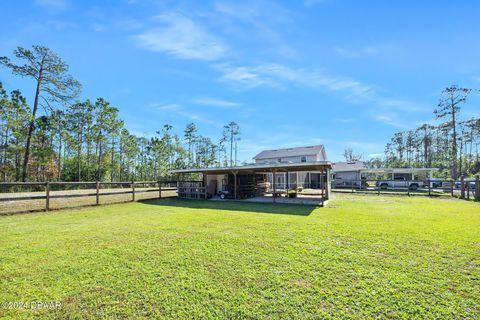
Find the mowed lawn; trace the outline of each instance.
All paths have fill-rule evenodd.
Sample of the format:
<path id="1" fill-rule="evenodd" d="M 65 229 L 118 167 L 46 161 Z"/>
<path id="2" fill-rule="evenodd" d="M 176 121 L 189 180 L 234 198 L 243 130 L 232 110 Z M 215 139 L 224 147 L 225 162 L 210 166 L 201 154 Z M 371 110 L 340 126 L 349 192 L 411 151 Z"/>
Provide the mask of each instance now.
<path id="1" fill-rule="evenodd" d="M 125 318 L 260 318 L 411 319 L 478 319 L 480 315 L 480 204 L 459 200 L 422 197 L 359 195 L 339 195 L 324 208 L 303 206 L 184 200 L 170 199 L 61 211 L 0 217 L 0 301 L 61 301 L 61 309 L 17 310 L 0 307 L 0 318 L 120 319 Z"/>

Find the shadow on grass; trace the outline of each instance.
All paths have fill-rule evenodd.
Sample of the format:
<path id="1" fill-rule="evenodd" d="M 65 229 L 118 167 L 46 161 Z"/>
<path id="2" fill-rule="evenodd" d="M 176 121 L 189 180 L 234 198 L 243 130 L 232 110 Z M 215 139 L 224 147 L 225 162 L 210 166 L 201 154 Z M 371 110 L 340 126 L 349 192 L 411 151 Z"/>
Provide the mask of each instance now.
<path id="1" fill-rule="evenodd" d="M 238 211 L 273 214 L 281 214 L 305 216 L 310 215 L 317 206 L 300 204 L 289 204 L 257 203 L 237 201 L 222 201 L 200 200 L 192 200 L 173 198 L 166 198 L 162 199 L 148 199 L 139 201 L 139 202 L 150 205 L 170 206 L 175 207 L 198 209 L 208 209 L 219 210 Z"/>

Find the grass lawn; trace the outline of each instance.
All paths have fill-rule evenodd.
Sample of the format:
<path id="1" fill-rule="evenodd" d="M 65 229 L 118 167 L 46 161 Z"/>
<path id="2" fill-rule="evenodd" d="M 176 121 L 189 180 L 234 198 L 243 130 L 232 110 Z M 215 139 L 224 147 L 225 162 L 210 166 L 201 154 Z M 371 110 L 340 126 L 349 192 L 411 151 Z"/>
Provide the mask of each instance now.
<path id="1" fill-rule="evenodd" d="M 480 312 L 480 204 L 459 200 L 422 197 L 359 195 L 339 195 L 324 208 L 304 206 L 180 200 L 174 199 L 51 212 L 0 217 L 0 301 L 61 301 L 61 308 L 36 310 L 0 308 L 0 318 L 62 318 L 69 319 L 112 318 L 311 318 L 366 319 L 376 318 L 409 319 L 479 319 Z"/>

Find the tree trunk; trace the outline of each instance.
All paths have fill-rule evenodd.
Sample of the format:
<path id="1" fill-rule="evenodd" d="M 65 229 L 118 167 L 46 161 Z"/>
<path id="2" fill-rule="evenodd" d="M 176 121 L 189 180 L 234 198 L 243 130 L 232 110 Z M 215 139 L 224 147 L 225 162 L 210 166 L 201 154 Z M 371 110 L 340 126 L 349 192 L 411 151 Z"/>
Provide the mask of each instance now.
<path id="1" fill-rule="evenodd" d="M 7 149 L 8 141 L 8 126 L 6 126 L 5 135 L 4 149 L 3 158 L 3 182 L 6 182 L 7 177 L 6 170 Z"/>
<path id="2" fill-rule="evenodd" d="M 456 175 L 458 174 L 457 169 L 457 141 L 456 122 L 456 118 L 455 105 L 453 97 L 451 99 L 452 115 L 453 135 L 453 142 L 452 147 L 453 145 L 452 152 L 452 166 L 453 164 L 452 171 L 452 175 L 454 180 L 456 180 L 458 176 Z"/>
<path id="3" fill-rule="evenodd" d="M 35 128 L 35 124 L 36 114 L 38 109 L 38 105 L 41 88 L 41 84 L 43 75 L 43 59 L 41 65 L 39 72 L 36 89 L 34 103 L 33 107 L 32 116 L 29 123 L 27 138 L 26 142 L 22 172 L 22 182 L 26 182 L 27 178 L 27 174 L 29 158 L 30 154 L 31 139 Z"/>
<path id="4" fill-rule="evenodd" d="M 61 181 L 62 168 L 61 167 L 61 161 L 62 143 L 62 137 L 60 132 L 59 137 L 59 141 L 58 158 L 58 165 L 57 163 L 58 169 L 58 181 Z"/>
<path id="5" fill-rule="evenodd" d="M 81 180 L 81 156 L 82 138 L 82 133 L 83 135 L 82 129 L 79 128 L 77 139 L 78 140 L 77 143 L 78 143 L 77 148 L 77 181 L 80 182 Z M 80 125 L 79 126 L 80 128 Z"/>
<path id="6" fill-rule="evenodd" d="M 112 134 L 112 139 L 111 162 L 111 182 L 113 182 L 114 176 L 114 159 L 115 143 L 115 138 Z"/>
<path id="7" fill-rule="evenodd" d="M 233 166 L 233 134 L 231 134 L 230 143 L 230 166 Z"/>

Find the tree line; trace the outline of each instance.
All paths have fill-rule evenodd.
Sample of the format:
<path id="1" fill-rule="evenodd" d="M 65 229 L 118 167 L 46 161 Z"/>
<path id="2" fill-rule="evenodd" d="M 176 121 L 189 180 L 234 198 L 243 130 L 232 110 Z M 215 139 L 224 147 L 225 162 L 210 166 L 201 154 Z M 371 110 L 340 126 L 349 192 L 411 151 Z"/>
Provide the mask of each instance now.
<path id="1" fill-rule="evenodd" d="M 140 137 L 133 134 L 125 128 L 125 123 L 119 117 L 119 110 L 103 98 L 82 101 L 78 100 L 82 85 L 68 73 L 69 66 L 56 54 L 46 46 L 32 46 L 32 50 L 19 47 L 13 52 L 17 63 L 6 57 L 0 57 L 0 64 L 11 70 L 13 74 L 30 79 L 35 85 L 32 107 L 18 88 L 8 93 L 0 80 L 0 166 L 1 180 L 5 182 L 16 181 L 117 181 L 169 179 L 170 170 L 191 167 L 231 166 L 237 165 L 237 152 L 241 134 L 239 125 L 233 121 L 224 126 L 219 140 L 215 141 L 199 134 L 195 123 L 187 124 L 182 136 L 174 132 L 173 126 L 166 124 L 155 133 L 153 137 Z"/>
<path id="2" fill-rule="evenodd" d="M 437 106 L 433 113 L 438 124 L 434 125 L 426 123 L 413 130 L 404 131 L 395 133 L 391 139 L 386 145 L 384 159 L 373 159 L 369 161 L 369 165 L 375 167 L 381 166 L 390 167 L 433 167 L 441 169 L 437 174 L 441 177 L 449 177 L 455 179 L 472 176 L 480 172 L 480 118 L 474 117 L 466 119 L 461 112 L 463 104 L 468 103 L 469 96 L 475 92 L 471 89 L 454 85 L 443 89 Z"/>

